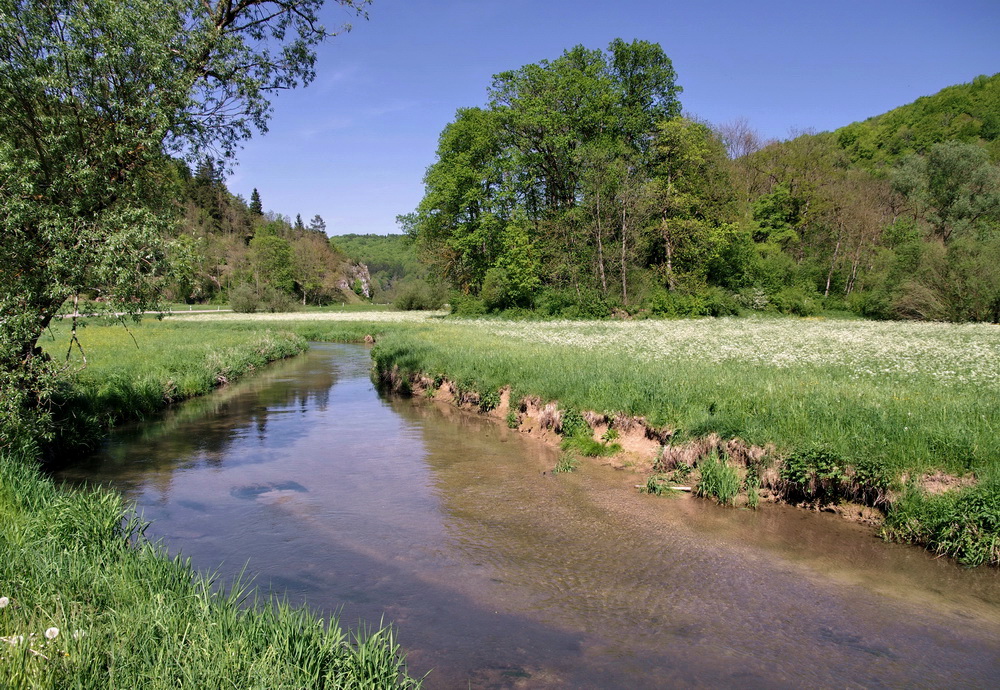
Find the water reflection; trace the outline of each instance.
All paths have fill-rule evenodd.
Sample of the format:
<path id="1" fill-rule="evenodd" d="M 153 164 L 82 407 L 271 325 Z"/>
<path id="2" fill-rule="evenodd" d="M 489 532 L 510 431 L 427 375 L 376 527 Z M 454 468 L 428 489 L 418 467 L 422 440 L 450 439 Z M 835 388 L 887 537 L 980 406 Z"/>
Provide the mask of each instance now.
<path id="1" fill-rule="evenodd" d="M 110 483 L 126 493 L 154 523 L 150 533 L 203 568 L 232 575 L 248 563 L 258 582 L 330 613 L 340 611 L 344 622 L 394 620 L 416 673 L 434 669 L 427 687 L 575 687 L 988 685 L 1000 670 L 1000 582 L 995 571 L 964 571 L 915 549 L 886 545 L 841 519 L 771 506 L 758 512 L 720 510 L 702 501 L 636 496 L 633 476 L 592 465 L 573 475 L 551 475 L 553 452 L 500 426 L 429 403 L 379 399 L 368 381 L 368 353 L 361 347 L 324 345 L 222 394 L 183 407 L 163 421 L 117 435 L 102 456 L 63 474 L 69 478 Z"/>

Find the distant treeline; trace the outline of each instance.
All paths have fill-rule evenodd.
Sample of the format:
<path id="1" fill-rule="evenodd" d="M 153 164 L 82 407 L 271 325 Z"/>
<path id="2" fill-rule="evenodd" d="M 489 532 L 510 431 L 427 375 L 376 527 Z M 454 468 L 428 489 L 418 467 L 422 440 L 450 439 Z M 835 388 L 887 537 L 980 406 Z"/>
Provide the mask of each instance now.
<path id="1" fill-rule="evenodd" d="M 447 289 L 445 284 L 430 273 L 429 266 L 419 260 L 416 245 L 412 237 L 405 235 L 346 234 L 331 238 L 331 245 L 354 261 L 367 267 L 371 277 L 371 298 L 373 302 L 394 305 L 403 309 L 431 309 L 440 307 L 447 300 Z"/>
<path id="2" fill-rule="evenodd" d="M 441 135 L 436 159 L 425 176 L 426 194 L 415 212 L 399 219 L 433 273 L 454 288 L 453 308 L 464 313 L 528 310 L 561 316 L 603 316 L 618 312 L 664 315 L 722 315 L 751 309 L 808 315 L 824 309 L 849 310 L 869 317 L 1000 321 L 1000 75 L 983 77 L 831 133 L 805 134 L 784 142 L 765 142 L 742 121 L 714 127 L 682 114 L 673 64 L 656 43 L 615 41 L 605 51 L 575 47 L 558 57 L 494 76 L 486 107 L 462 108 Z"/>

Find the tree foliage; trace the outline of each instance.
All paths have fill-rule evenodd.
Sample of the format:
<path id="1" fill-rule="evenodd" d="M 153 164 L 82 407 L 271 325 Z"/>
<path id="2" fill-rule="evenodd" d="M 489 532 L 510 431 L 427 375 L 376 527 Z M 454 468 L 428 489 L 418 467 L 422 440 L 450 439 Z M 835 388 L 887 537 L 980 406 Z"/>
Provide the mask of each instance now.
<path id="1" fill-rule="evenodd" d="M 266 131 L 271 93 L 310 82 L 314 75 L 314 46 L 329 35 L 317 20 L 322 0 L 246 0 L 242 2 L 181 0 L 0 0 L 0 297 L 0 366 L 4 386 L 37 392 L 49 367 L 34 343 L 66 300 L 77 295 L 96 298 L 110 311 L 134 315 L 155 304 L 169 246 L 164 240 L 175 218 L 169 195 L 176 186 L 166 155 L 195 156 L 206 150 L 228 159 L 254 130 Z M 365 0 L 339 0 L 339 4 L 361 10 Z M 37 408 L 44 403 L 39 398 L 23 403 Z"/>
<path id="2" fill-rule="evenodd" d="M 465 313 L 532 307 L 550 315 L 607 315 L 615 311 L 676 315 L 725 314 L 740 307 L 808 315 L 825 306 L 882 318 L 1000 320 L 1000 289 L 996 284 L 997 238 L 1000 234 L 1000 129 L 995 126 L 1000 98 L 1000 75 L 978 78 L 867 121 L 829 133 L 803 133 L 783 142 L 765 142 L 741 120 L 714 129 L 680 113 L 676 75 L 668 58 L 655 43 L 613 41 L 606 52 L 576 46 L 559 57 L 494 75 L 485 107 L 460 109 L 440 137 L 437 159 L 425 176 L 426 194 L 415 212 L 402 221 L 432 267 L 460 293 L 455 301 Z"/>

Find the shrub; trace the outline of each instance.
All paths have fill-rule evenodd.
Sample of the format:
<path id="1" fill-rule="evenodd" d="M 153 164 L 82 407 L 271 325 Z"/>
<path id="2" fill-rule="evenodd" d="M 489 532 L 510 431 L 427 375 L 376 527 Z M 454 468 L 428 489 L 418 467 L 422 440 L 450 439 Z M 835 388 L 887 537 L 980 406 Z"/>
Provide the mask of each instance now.
<path id="1" fill-rule="evenodd" d="M 488 391 L 480 396 L 479 406 L 479 410 L 484 413 L 494 409 L 500 404 L 500 393 L 497 391 Z"/>
<path id="2" fill-rule="evenodd" d="M 394 308 L 402 310 L 431 310 L 440 308 L 443 300 L 440 295 L 435 294 L 434 290 L 424 281 L 417 280 L 400 287 L 393 302 Z"/>
<path id="3" fill-rule="evenodd" d="M 740 305 L 734 297 L 723 289 L 716 287 L 708 287 L 694 292 L 678 290 L 672 291 L 661 290 L 653 293 L 649 301 L 649 307 L 652 313 L 657 316 L 670 317 L 725 316 L 736 315 L 740 314 Z"/>
<path id="4" fill-rule="evenodd" d="M 454 296 L 451 301 L 451 313 L 460 316 L 480 316 L 487 314 L 487 308 L 485 302 L 471 295 L 463 295 L 459 294 Z"/>
<path id="5" fill-rule="evenodd" d="M 255 313 L 259 307 L 259 298 L 255 289 L 249 285 L 243 284 L 232 288 L 229 292 L 229 302 L 230 306 L 234 312 L 243 313 Z"/>
<path id="6" fill-rule="evenodd" d="M 535 302 L 536 311 L 545 316 L 575 319 L 588 319 L 605 318 L 611 315 L 613 304 L 597 291 L 584 288 L 578 291 L 571 288 L 546 288 L 536 297 Z"/>
<path id="7" fill-rule="evenodd" d="M 702 476 L 695 488 L 695 494 L 702 497 L 713 496 L 721 505 L 733 505 L 740 488 L 741 482 L 736 469 L 728 465 L 714 450 L 709 456 L 699 461 L 698 466 Z"/>
<path id="8" fill-rule="evenodd" d="M 299 306 L 297 302 L 291 295 L 284 291 L 270 286 L 265 286 L 260 294 L 260 300 L 261 310 L 274 313 L 279 312 L 290 312 L 297 311 Z"/>
<path id="9" fill-rule="evenodd" d="M 847 479 L 846 466 L 843 460 L 830 450 L 823 448 L 812 448 L 793 453 L 785 461 L 779 475 L 785 483 L 785 493 L 791 499 L 798 499 L 828 501 L 842 496 L 845 483 Z"/>
<path id="10" fill-rule="evenodd" d="M 775 307 L 772 303 L 767 291 L 760 287 L 755 287 L 742 289 L 734 298 L 741 307 L 755 311 L 773 311 Z"/>
<path id="11" fill-rule="evenodd" d="M 258 311 L 275 312 L 289 312 L 298 310 L 298 303 L 288 293 L 268 285 L 258 290 L 249 284 L 243 284 L 231 289 L 229 293 L 229 302 L 233 311 L 240 313 L 254 313 Z"/>
<path id="12" fill-rule="evenodd" d="M 772 297 L 772 301 L 781 313 L 802 316 L 813 316 L 821 312 L 821 304 L 816 295 L 808 292 L 800 287 L 785 287 Z"/>
<path id="13" fill-rule="evenodd" d="M 985 564 L 1000 565 L 1000 483 L 994 480 L 961 490 L 930 496 L 911 485 L 889 511 L 882 532 L 886 538 L 924 545 L 937 553 L 953 557 L 964 565 L 975 566 Z"/>

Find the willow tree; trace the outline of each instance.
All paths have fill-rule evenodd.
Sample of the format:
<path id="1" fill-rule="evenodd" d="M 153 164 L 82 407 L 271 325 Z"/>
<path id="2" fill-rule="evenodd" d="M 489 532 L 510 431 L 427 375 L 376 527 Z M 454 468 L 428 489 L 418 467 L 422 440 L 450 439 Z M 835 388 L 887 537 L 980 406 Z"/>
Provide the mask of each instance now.
<path id="1" fill-rule="evenodd" d="M 3 387 L 0 420 L 9 441 L 19 424 L 37 422 L 39 417 L 20 413 L 31 408 L 43 416 L 53 368 L 36 343 L 66 301 L 85 294 L 110 311 L 134 316 L 157 303 L 157 277 L 163 272 L 164 230 L 172 222 L 166 156 L 211 154 L 228 159 L 254 131 L 266 131 L 273 93 L 309 83 L 314 77 L 315 46 L 330 35 L 319 22 L 321 0 L 0 0 L 0 383 Z M 347 10 L 360 13 L 369 0 L 337 0 Z"/>

